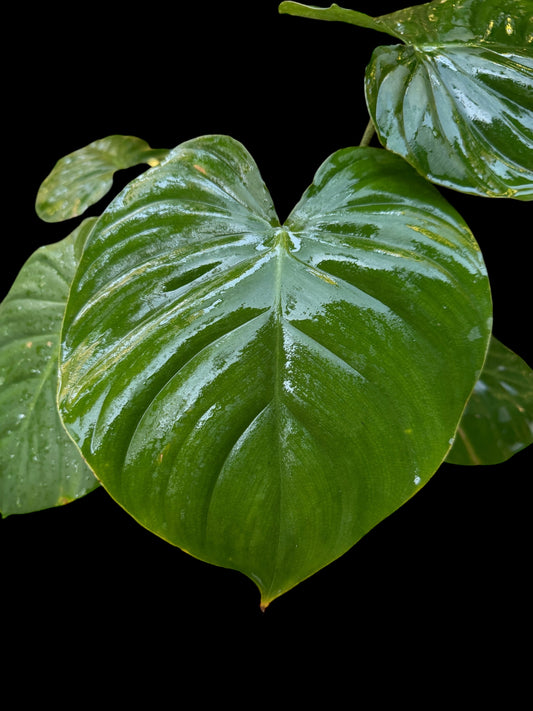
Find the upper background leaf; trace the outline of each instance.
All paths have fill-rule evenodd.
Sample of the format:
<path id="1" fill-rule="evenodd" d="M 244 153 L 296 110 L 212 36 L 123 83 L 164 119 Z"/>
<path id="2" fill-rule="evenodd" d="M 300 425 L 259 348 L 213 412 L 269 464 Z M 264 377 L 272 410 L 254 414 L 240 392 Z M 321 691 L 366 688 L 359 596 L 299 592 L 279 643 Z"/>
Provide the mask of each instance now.
<path id="1" fill-rule="evenodd" d="M 143 140 L 131 136 L 113 135 L 93 142 L 60 159 L 40 187 L 36 201 L 36 211 L 40 218 L 48 222 L 57 222 L 69 219 L 80 215 L 104 196 L 111 188 L 114 174 L 117 170 L 129 168 L 144 162 L 154 167 L 169 151 L 153 149 Z"/>
<path id="2" fill-rule="evenodd" d="M 531 200 L 533 196 L 533 16 L 531 0 L 448 0 L 414 7 L 380 18 L 381 22 L 400 35 L 407 46 L 381 47 L 376 49 L 367 68 L 365 84 L 368 105 L 380 139 L 388 149 L 398 153 L 435 183 L 461 191 L 492 197 L 508 197 Z"/>
<path id="3" fill-rule="evenodd" d="M 365 74 L 365 88 L 368 107 L 380 140 L 386 148 L 401 155 L 421 173 L 437 184 L 468 193 L 491 197 L 510 197 L 523 200 L 533 200 L 533 12 L 531 0 L 440 0 L 374 18 L 336 7 L 306 11 L 294 3 L 282 3 L 281 10 L 321 19 L 338 20 L 379 30 L 400 39 L 404 44 L 378 47 L 373 54 Z"/>

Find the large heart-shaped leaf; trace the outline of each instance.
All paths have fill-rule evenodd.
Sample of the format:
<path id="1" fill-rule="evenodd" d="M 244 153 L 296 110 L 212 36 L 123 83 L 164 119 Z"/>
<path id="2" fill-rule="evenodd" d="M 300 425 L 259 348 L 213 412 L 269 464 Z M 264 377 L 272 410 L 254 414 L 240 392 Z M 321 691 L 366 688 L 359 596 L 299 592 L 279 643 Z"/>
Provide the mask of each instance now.
<path id="1" fill-rule="evenodd" d="M 456 440 L 447 458 L 450 463 L 469 465 L 490 464 L 501 463 L 531 444 L 533 440 L 533 372 L 524 360 L 493 337 L 491 341 L 486 361 L 481 375 L 468 402 L 457 432 Z"/>
<path id="2" fill-rule="evenodd" d="M 36 201 L 36 211 L 40 218 L 48 222 L 57 222 L 69 219 L 80 215 L 104 196 L 111 189 L 114 174 L 117 170 L 130 168 L 145 163 L 151 166 L 157 165 L 168 152 L 166 149 L 152 149 L 144 140 L 131 136 L 113 135 L 95 141 L 60 159 L 40 186 Z"/>
<path id="3" fill-rule="evenodd" d="M 26 262 L 0 307 L 0 511 L 5 515 L 35 511 L 67 503 L 86 494 L 99 485 L 61 423 L 56 402 L 60 332 L 70 285 L 86 238 L 95 219 L 87 219 L 67 238 L 58 243 L 39 248 Z"/>
<path id="4" fill-rule="evenodd" d="M 327 160 L 282 228 L 255 163 L 241 144 L 225 136 L 207 136 L 179 145 L 163 163 L 129 184 L 98 220 L 84 251 L 65 314 L 59 403 L 64 422 L 108 492 L 144 526 L 204 561 L 241 570 L 259 585 L 263 606 L 346 551 L 365 533 L 419 490 L 445 458 L 467 399 L 482 368 L 490 332 L 491 302 L 486 272 L 478 246 L 461 218 L 429 183 L 400 158 L 378 148 L 343 149 Z"/>
<path id="5" fill-rule="evenodd" d="M 526 200 L 533 200 L 533 13 L 531 0 L 436 0 L 375 18 L 335 6 L 328 8 L 311 8 L 290 2 L 281 3 L 280 11 L 322 19 L 343 21 L 388 33 L 404 43 L 376 48 L 366 71 L 365 88 L 368 106 L 379 137 L 384 146 L 402 156 L 435 183 L 469 193 L 495 197 L 510 197 Z"/>

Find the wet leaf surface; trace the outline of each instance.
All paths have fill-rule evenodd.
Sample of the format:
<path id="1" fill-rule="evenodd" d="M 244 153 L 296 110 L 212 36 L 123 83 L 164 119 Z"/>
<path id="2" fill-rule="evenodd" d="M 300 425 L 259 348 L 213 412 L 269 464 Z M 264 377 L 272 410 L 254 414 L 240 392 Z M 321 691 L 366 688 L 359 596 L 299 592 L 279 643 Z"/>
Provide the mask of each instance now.
<path id="1" fill-rule="evenodd" d="M 342 149 L 327 160 L 283 226 L 253 159 L 240 143 L 224 136 L 207 136 L 179 145 L 159 166 L 137 178 L 119 194 L 99 220 L 88 241 L 73 284 L 63 330 L 60 407 L 66 426 L 111 496 L 148 529 L 203 560 L 243 572 L 258 584 L 264 605 L 345 552 L 369 530 L 417 492 L 443 461 L 483 362 L 491 330 L 491 302 L 485 266 L 477 244 L 461 218 L 440 195 L 403 160 L 379 148 Z"/>
<path id="2" fill-rule="evenodd" d="M 87 235 L 95 220 L 86 221 L 68 237 L 60 242 L 40 248 L 29 258 L 0 306 L 0 510 L 4 516 L 16 513 L 26 513 L 65 504 L 86 494 L 97 486 L 94 476 L 65 430 L 59 416 L 56 399 L 58 379 L 60 332 L 70 285 Z"/>
<path id="3" fill-rule="evenodd" d="M 143 140 L 130 136 L 113 135 L 93 142 L 60 159 L 40 187 L 36 201 L 36 211 L 40 218 L 48 222 L 58 222 L 81 215 L 108 193 L 112 186 L 114 173 L 118 170 L 130 168 L 143 163 L 153 166 L 158 164 L 167 151 L 153 149 Z"/>

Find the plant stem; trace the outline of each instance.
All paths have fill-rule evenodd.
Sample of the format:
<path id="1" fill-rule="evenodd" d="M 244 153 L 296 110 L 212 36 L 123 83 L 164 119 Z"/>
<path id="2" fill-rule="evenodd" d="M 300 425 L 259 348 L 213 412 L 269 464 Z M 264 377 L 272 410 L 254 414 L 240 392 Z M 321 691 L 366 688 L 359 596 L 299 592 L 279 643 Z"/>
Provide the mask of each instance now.
<path id="1" fill-rule="evenodd" d="M 328 8 L 305 5 L 291 0 L 285 0 L 279 4 L 278 10 L 280 14 L 286 14 L 304 18 L 315 19 L 319 20 L 343 22 L 361 27 L 375 30 L 379 32 L 389 34 L 399 39 L 402 39 L 401 35 L 391 26 L 386 22 L 382 22 L 380 18 L 375 18 L 364 13 L 339 7 L 335 2 Z"/>
<path id="2" fill-rule="evenodd" d="M 369 145 L 375 133 L 375 128 L 372 119 L 370 119 L 364 133 L 360 143 L 360 147 L 365 147 Z"/>
<path id="3" fill-rule="evenodd" d="M 374 19 L 366 14 L 351 10 L 342 8 L 334 3 L 328 8 L 310 6 L 288 0 L 280 3 L 278 10 L 282 14 L 289 14 L 295 16 L 324 20 L 345 22 L 359 26 L 383 31 L 376 23 Z"/>

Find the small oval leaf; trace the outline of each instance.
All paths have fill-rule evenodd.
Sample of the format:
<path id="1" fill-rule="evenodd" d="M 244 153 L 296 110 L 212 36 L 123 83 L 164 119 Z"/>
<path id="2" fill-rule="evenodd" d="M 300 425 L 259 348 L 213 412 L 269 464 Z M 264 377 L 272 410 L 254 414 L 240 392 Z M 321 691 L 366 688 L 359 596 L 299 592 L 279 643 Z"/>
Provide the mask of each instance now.
<path id="1" fill-rule="evenodd" d="M 86 238 L 95 220 L 89 218 L 64 240 L 38 249 L 25 263 L 8 294 L 0 305 L 0 510 L 3 514 L 26 513 L 65 504 L 86 494 L 99 484 L 64 428 L 59 416 L 56 399 L 58 380 L 58 358 L 61 326 L 70 285 Z"/>
<path id="2" fill-rule="evenodd" d="M 48 222 L 57 222 L 69 219 L 80 215 L 104 196 L 111 188 L 114 174 L 117 170 L 130 168 L 142 163 L 157 165 L 169 151 L 152 149 L 145 141 L 131 136 L 113 135 L 93 142 L 60 159 L 39 188 L 36 203 L 36 211 L 40 218 Z"/>
<path id="3" fill-rule="evenodd" d="M 479 248 L 463 221 L 434 188 L 401 159 L 379 148 L 346 149 L 330 157 L 282 228 L 255 163 L 241 144 L 225 136 L 206 136 L 180 145 L 161 165 L 135 180 L 114 200 L 95 226 L 73 283 L 62 338 L 60 409 L 66 425 L 110 495 L 147 528 L 204 561 L 240 570 L 259 585 L 263 606 L 345 552 L 364 534 L 419 490 L 443 461 L 483 362 L 491 329 L 491 302 L 487 276 Z"/>
<path id="4" fill-rule="evenodd" d="M 507 460 L 533 442 L 533 371 L 524 360 L 493 337 L 491 341 L 485 364 L 481 375 L 468 402 L 458 429 L 454 445 L 447 458 L 450 463 L 466 465 L 497 464 Z"/>

